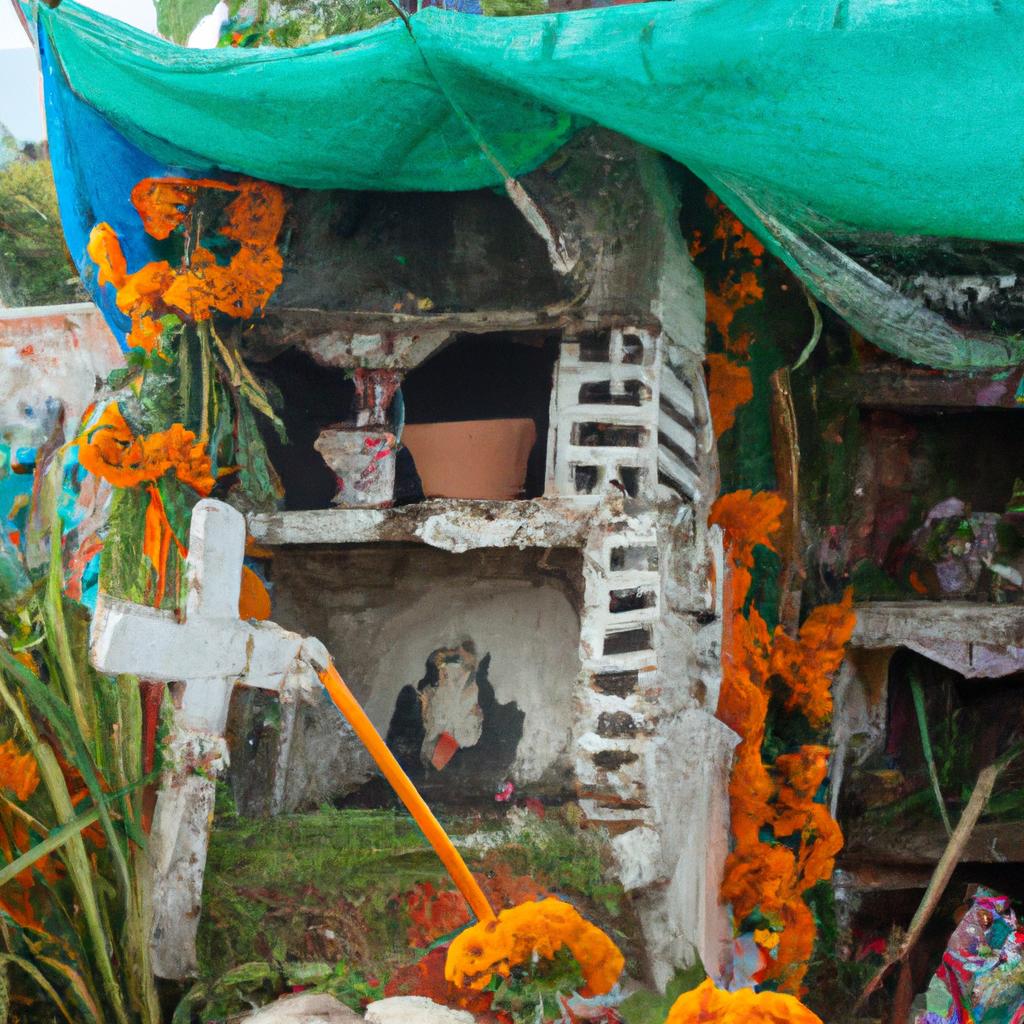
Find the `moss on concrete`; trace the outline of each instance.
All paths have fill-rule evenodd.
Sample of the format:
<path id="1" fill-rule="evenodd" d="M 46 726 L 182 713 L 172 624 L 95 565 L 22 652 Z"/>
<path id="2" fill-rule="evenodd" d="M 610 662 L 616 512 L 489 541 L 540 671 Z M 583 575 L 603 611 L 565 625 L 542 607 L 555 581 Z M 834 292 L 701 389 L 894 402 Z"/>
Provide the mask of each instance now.
<path id="1" fill-rule="evenodd" d="M 404 896 L 419 883 L 430 883 L 439 890 L 452 888 L 446 873 L 410 818 L 398 811 L 324 808 L 314 813 L 265 819 L 240 818 L 222 800 L 209 851 L 198 950 L 202 979 L 213 979 L 244 963 L 343 962 L 380 980 L 423 954 L 408 947 L 405 934 L 410 923 Z M 635 963 L 639 934 L 628 897 L 609 875 L 605 837 L 578 824 L 578 814 L 573 808 L 552 811 L 542 820 L 520 811 L 496 819 L 446 822 L 472 869 L 485 873 L 507 868 L 513 875 L 525 875 L 571 901 L 616 939 Z"/>

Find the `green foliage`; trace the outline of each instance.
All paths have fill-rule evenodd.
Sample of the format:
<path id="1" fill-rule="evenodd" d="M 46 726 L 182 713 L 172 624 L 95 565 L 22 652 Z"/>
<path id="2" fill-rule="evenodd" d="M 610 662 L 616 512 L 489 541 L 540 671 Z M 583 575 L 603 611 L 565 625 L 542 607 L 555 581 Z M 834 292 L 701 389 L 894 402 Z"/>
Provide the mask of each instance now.
<path id="1" fill-rule="evenodd" d="M 678 970 L 668 984 L 664 994 L 645 990 L 634 993 L 619 1006 L 619 1012 L 626 1024 L 663 1024 L 672 1006 L 681 995 L 699 986 L 707 976 L 699 961 L 690 967 Z"/>
<path id="2" fill-rule="evenodd" d="M 419 883 L 429 882 L 439 891 L 451 887 L 443 868 L 409 816 L 397 811 L 325 808 L 313 813 L 255 820 L 236 816 L 226 788 L 221 788 L 208 858 L 198 944 L 201 982 L 208 985 L 240 963 L 271 962 L 294 977 L 301 963 L 336 963 L 329 982 L 317 974 L 317 984 L 352 1006 L 366 994 L 360 987 L 411 963 L 406 932 L 411 923 L 403 897 Z M 463 849 L 472 869 L 485 872 L 499 864 L 572 897 L 588 918 L 600 921 L 625 950 L 636 932 L 622 888 L 604 881 L 601 838 L 550 812 L 544 821 L 533 818 L 486 832 L 486 841 Z M 568 983 L 555 966 L 539 975 L 534 989 L 524 975 L 500 995 L 509 1001 L 548 999 Z M 447 824 L 458 841 L 459 822 Z"/>
<path id="3" fill-rule="evenodd" d="M 156 0 L 157 26 L 161 35 L 183 45 L 193 30 L 201 19 L 212 12 L 218 0 Z"/>
<path id="4" fill-rule="evenodd" d="M 564 1016 L 560 998 L 580 990 L 584 983 L 584 978 L 574 957 L 563 946 L 551 961 L 541 960 L 537 963 L 513 970 L 508 979 L 496 975 L 487 987 L 495 993 L 492 1009 L 496 1011 L 506 1010 L 518 1023 L 529 1024 L 538 1020 L 562 1020 Z"/>
<path id="5" fill-rule="evenodd" d="M 349 938 L 354 949 L 372 947 L 383 959 L 405 950 L 403 925 L 388 909 L 391 899 L 423 880 L 443 885 L 445 872 L 412 820 L 396 812 L 323 809 L 313 813 L 262 820 L 218 816 L 208 855 L 203 908 L 197 947 L 203 978 L 217 977 L 236 964 L 257 959 L 297 960 L 309 957 L 309 930 L 327 923 L 341 936 L 339 950 Z M 334 948 L 326 943 L 321 953 Z"/>
<path id="6" fill-rule="evenodd" d="M 388 0 L 277 0 L 272 8 L 263 0 L 233 0 L 231 6 L 232 22 L 225 40 L 229 43 L 235 42 L 235 34 L 239 35 L 238 45 L 272 45 L 280 47 L 296 47 L 327 38 L 364 30 L 398 17 Z"/>
<path id="7" fill-rule="evenodd" d="M 0 170 L 0 303 L 11 306 L 25 306 L 55 304 L 78 300 L 83 296 L 74 269 L 66 255 L 52 176 L 48 161 L 17 157 Z"/>
<path id="8" fill-rule="evenodd" d="M 485 15 L 500 17 L 509 17 L 531 15 L 544 13 L 547 9 L 545 0 L 483 0 L 482 6 Z"/>
<path id="9" fill-rule="evenodd" d="M 189 1024 L 197 1020 L 202 1024 L 219 1024 L 227 1018 L 278 998 L 293 987 L 300 986 L 314 992 L 329 994 L 357 1012 L 368 1003 L 384 997 L 384 986 L 378 978 L 369 979 L 360 971 L 343 960 L 333 965 L 325 962 L 276 963 L 257 961 L 232 968 L 215 980 L 199 982 L 190 990 L 175 1010 L 171 1024 Z"/>
<path id="10" fill-rule="evenodd" d="M 562 820 L 550 813 L 544 820 L 532 819 L 511 834 L 503 846 L 504 855 L 512 870 L 518 874 L 547 880 L 558 889 L 574 892 L 595 903 L 614 915 L 620 913 L 623 894 L 620 886 L 607 882 L 607 849 L 598 832 L 581 830 L 572 820 Z"/>
<path id="11" fill-rule="evenodd" d="M 21 1007 L 27 998 L 32 1008 L 25 1020 L 42 1021 L 55 1009 L 65 1021 L 87 1024 L 159 1024 L 159 1010 L 149 964 L 149 938 L 145 912 L 147 875 L 140 854 L 145 841 L 142 832 L 142 717 L 138 681 L 132 678 L 111 680 L 100 677 L 88 664 L 88 617 L 81 607 L 63 597 L 64 570 L 53 488 L 44 477 L 36 492 L 46 507 L 39 513 L 52 523 L 50 568 L 0 620 L 0 700 L 6 737 L 32 756 L 39 781 L 27 800 L 16 804 L 0 792 L 0 815 L 7 830 L 15 820 L 27 825 L 28 839 L 11 850 L 32 860 L 35 881 L 28 893 L 31 917 L 0 899 L 0 963 L 8 970 Z M 58 457 L 51 473 L 59 478 L 62 468 Z M 11 882 L 7 893 L 20 892 L 19 883 Z"/>

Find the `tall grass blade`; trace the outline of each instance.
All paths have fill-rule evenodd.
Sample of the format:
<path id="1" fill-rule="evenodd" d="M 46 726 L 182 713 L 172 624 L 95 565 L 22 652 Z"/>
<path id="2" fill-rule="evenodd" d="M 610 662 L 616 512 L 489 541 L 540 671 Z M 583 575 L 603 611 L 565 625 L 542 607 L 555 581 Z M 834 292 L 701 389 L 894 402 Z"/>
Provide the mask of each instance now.
<path id="1" fill-rule="evenodd" d="M 63 1001 L 52 985 L 38 969 L 27 959 L 8 953 L 0 953 L 0 964 L 16 966 L 26 973 L 46 994 L 56 1007 L 64 1019 L 70 1024 L 82 1024 L 82 1022 L 72 1017 Z"/>
<path id="2" fill-rule="evenodd" d="M 98 813 L 95 809 L 77 817 L 66 824 L 50 832 L 44 840 L 33 846 L 26 852 L 0 869 L 0 887 L 10 881 L 17 875 L 34 864 L 39 860 L 63 846 L 73 836 L 78 835 L 98 819 Z"/>

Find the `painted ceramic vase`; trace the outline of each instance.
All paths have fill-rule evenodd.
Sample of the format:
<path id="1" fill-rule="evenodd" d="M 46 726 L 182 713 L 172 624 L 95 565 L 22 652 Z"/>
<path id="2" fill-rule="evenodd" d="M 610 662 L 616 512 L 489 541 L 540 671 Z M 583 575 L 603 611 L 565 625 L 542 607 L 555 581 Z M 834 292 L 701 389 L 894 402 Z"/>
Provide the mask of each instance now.
<path id="1" fill-rule="evenodd" d="M 319 434 L 314 446 L 335 475 L 338 489 L 332 504 L 342 507 L 389 507 L 394 501 L 396 439 L 394 434 L 379 428 L 347 427 L 328 427 Z"/>

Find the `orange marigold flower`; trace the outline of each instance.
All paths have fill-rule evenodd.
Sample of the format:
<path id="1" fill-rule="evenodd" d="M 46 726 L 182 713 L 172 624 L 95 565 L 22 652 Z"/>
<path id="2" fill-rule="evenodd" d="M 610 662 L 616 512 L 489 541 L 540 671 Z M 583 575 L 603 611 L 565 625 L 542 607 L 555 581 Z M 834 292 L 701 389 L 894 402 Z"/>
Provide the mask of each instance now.
<path id="1" fill-rule="evenodd" d="M 39 782 L 38 770 L 35 759 L 31 753 L 22 753 L 13 740 L 8 740 L 0 744 L 0 789 L 4 789 L 12 793 L 17 801 L 24 802 L 35 792 Z"/>
<path id="2" fill-rule="evenodd" d="M 258 575 L 247 566 L 243 566 L 239 603 L 239 618 L 243 620 L 253 620 L 264 621 L 269 619 L 271 614 L 271 603 L 270 596 L 265 585 Z"/>
<path id="3" fill-rule="evenodd" d="M 108 223 L 99 223 L 92 229 L 87 247 L 87 253 L 99 269 L 97 281 L 101 287 L 108 283 L 119 289 L 124 285 L 127 275 L 127 264 L 119 240 Z"/>
<path id="4" fill-rule="evenodd" d="M 194 432 L 185 429 L 183 425 L 179 423 L 171 426 L 167 431 L 152 435 L 147 441 L 147 445 L 152 444 L 154 453 L 158 452 L 169 468 L 173 468 L 178 479 L 203 495 L 208 495 L 213 488 L 215 481 L 211 474 L 211 458 L 206 449 L 205 441 L 198 440 Z"/>
<path id="5" fill-rule="evenodd" d="M 14 652 L 14 658 L 35 675 L 39 675 L 35 660 L 31 652 L 27 650 L 23 650 Z"/>
<path id="6" fill-rule="evenodd" d="M 758 841 L 742 849 L 733 850 L 727 857 L 721 892 L 723 899 L 732 903 L 737 920 L 741 920 L 757 909 L 768 915 L 775 914 L 788 902 L 796 897 L 798 877 L 796 855 L 785 846 Z"/>
<path id="7" fill-rule="evenodd" d="M 95 425 L 86 431 L 87 441 L 79 446 L 79 461 L 87 471 L 106 480 L 117 487 L 133 487 L 143 482 L 156 479 L 166 467 L 153 474 L 154 467 L 148 463 L 141 439 L 134 434 L 124 419 L 116 403 L 110 402 Z"/>
<path id="8" fill-rule="evenodd" d="M 30 894 L 35 882 L 35 873 L 39 873 L 46 882 L 53 883 L 60 878 L 62 871 L 60 862 L 51 856 L 44 856 L 20 872 L 0 889 L 0 908 L 22 927 L 38 929 L 43 928 L 31 903 Z M 0 859 L 9 863 L 28 850 L 33 844 L 27 828 L 23 821 L 8 815 L 0 828 Z"/>
<path id="9" fill-rule="evenodd" d="M 282 280 L 283 259 L 276 247 L 254 247 L 243 245 L 228 268 L 221 268 L 216 290 L 216 306 L 220 311 L 237 318 L 248 318 L 253 316 L 257 310 L 263 308 Z"/>
<path id="10" fill-rule="evenodd" d="M 285 212 L 285 204 L 282 191 L 278 186 L 262 181 L 248 181 L 238 184 L 239 195 L 228 207 L 226 212 L 228 223 L 221 232 L 224 236 L 254 247 L 264 247 L 272 245 L 276 240 L 282 226 Z"/>
<path id="11" fill-rule="evenodd" d="M 733 339 L 731 333 L 732 325 L 737 313 L 742 309 L 763 299 L 764 291 L 756 273 L 749 271 L 741 274 L 737 280 L 731 271 L 720 285 L 718 292 L 707 292 L 705 297 L 706 301 L 706 320 L 708 325 L 716 328 L 727 351 L 740 354 L 748 349 L 752 338 L 747 334 L 741 335 L 739 339 Z"/>
<path id="12" fill-rule="evenodd" d="M 210 319 L 214 309 L 218 308 L 217 293 L 223 287 L 224 269 L 218 265 L 212 251 L 198 245 L 193 252 L 188 269 L 176 274 L 162 292 L 162 297 L 165 304 L 185 317 L 198 321 Z"/>
<path id="13" fill-rule="evenodd" d="M 168 430 L 145 436 L 136 436 L 124 419 L 116 403 L 111 403 L 106 408 L 97 423 L 86 431 L 88 441 L 80 446 L 79 461 L 86 470 L 122 488 L 154 483 L 169 470 L 173 469 L 177 478 L 203 495 L 209 494 L 215 482 L 211 474 L 211 460 L 204 442 L 181 424 L 173 424 Z"/>
<path id="14" fill-rule="evenodd" d="M 814 727 L 821 727 L 832 713 L 831 678 L 842 663 L 846 646 L 852 635 L 857 620 L 853 608 L 852 589 L 848 588 L 840 602 L 816 607 L 802 625 L 797 638 L 790 637 L 780 628 L 776 630 L 770 672 L 781 679 L 789 692 L 785 704 L 787 711 L 802 711 Z"/>
<path id="15" fill-rule="evenodd" d="M 751 233 L 747 230 L 739 219 L 735 217 L 720 199 L 709 191 L 705 198 L 706 205 L 715 213 L 716 222 L 713 231 L 714 239 L 721 241 L 726 248 L 731 245 L 734 252 L 747 252 L 756 259 L 762 257 L 765 250 L 764 245 Z"/>
<path id="16" fill-rule="evenodd" d="M 717 439 L 734 425 L 737 409 L 751 400 L 753 396 L 753 386 L 749 369 L 733 361 L 723 354 L 711 353 L 706 358 L 708 377 L 709 406 L 715 435 Z"/>
<path id="17" fill-rule="evenodd" d="M 175 280 L 175 272 L 167 261 L 157 261 L 147 264 L 134 273 L 129 275 L 118 292 L 116 301 L 119 309 L 131 316 L 147 315 L 162 308 L 162 300 L 165 292 Z"/>
<path id="18" fill-rule="evenodd" d="M 158 239 L 165 239 L 182 223 L 192 208 L 201 189 L 206 188 L 234 191 L 235 187 L 227 183 L 210 179 L 168 178 L 144 178 L 136 184 L 131 193 L 131 200 L 142 220 L 147 233 Z"/>
<path id="19" fill-rule="evenodd" d="M 149 353 L 153 352 L 158 346 L 162 338 L 163 328 L 159 321 L 147 316 L 134 316 L 132 320 L 132 327 L 126 338 L 127 346 L 140 348 Z"/>
<path id="20" fill-rule="evenodd" d="M 748 988 L 730 992 L 717 988 L 712 980 L 708 979 L 697 988 L 682 995 L 672 1007 L 664 1024 L 822 1024 L 822 1020 L 791 995 L 769 992 L 757 993 Z"/>
<path id="21" fill-rule="evenodd" d="M 801 993 L 803 980 L 807 972 L 817 931 L 813 915 L 805 903 L 799 899 L 794 899 L 781 909 L 779 915 L 782 925 L 775 957 L 770 960 L 764 980 L 776 980 L 780 991 L 797 995 Z"/>
<path id="22" fill-rule="evenodd" d="M 775 759 L 774 768 L 780 779 L 780 794 L 792 793 L 792 797 L 780 796 L 787 804 L 812 799 L 826 777 L 829 756 L 831 752 L 828 747 L 817 745 L 803 745 L 794 753 L 780 755 Z"/>
<path id="23" fill-rule="evenodd" d="M 725 543 L 733 563 L 749 568 L 753 566 L 753 548 L 759 544 L 775 551 L 772 539 L 781 527 L 781 516 L 786 507 L 785 499 L 776 493 L 767 491 L 755 493 L 747 489 L 721 495 L 713 504 L 709 517 L 709 523 L 720 526 L 725 536 Z"/>
<path id="24" fill-rule="evenodd" d="M 446 979 L 459 987 L 484 988 L 495 973 L 506 978 L 514 966 L 530 962 L 535 956 L 551 960 L 564 945 L 575 958 L 586 981 L 585 994 L 605 994 L 614 986 L 624 968 L 624 957 L 616 945 L 603 931 L 586 921 L 573 907 L 552 897 L 537 902 L 523 904 L 500 912 L 496 919 L 479 922 L 456 937 L 450 946 L 445 971 Z"/>

